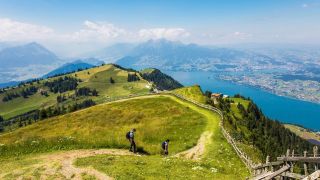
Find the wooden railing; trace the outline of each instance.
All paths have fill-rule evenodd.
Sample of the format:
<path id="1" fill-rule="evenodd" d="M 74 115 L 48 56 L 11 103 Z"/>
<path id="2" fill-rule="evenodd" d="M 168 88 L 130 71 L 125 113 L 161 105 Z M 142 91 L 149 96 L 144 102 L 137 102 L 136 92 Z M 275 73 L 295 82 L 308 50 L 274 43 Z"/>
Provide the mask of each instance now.
<path id="1" fill-rule="evenodd" d="M 319 167 L 320 161 L 320 157 L 318 153 L 318 147 L 314 146 L 312 154 L 307 154 L 307 151 L 304 151 L 303 155 L 297 155 L 294 153 L 294 149 L 290 154 L 290 150 L 288 148 L 286 155 L 280 156 L 282 157 L 277 157 L 277 161 L 275 162 L 268 162 L 268 157 L 266 164 L 261 165 L 256 167 L 254 170 L 254 174 L 257 175 L 253 178 L 254 180 L 271 179 L 277 177 L 286 177 L 294 179 L 315 180 L 315 179 L 320 178 L 320 172 Z M 304 172 L 303 174 L 295 173 L 294 171 L 294 167 L 298 168 L 297 164 L 301 165 L 302 163 Z M 311 166 L 310 165 L 314 167 L 310 169 L 307 168 Z"/>

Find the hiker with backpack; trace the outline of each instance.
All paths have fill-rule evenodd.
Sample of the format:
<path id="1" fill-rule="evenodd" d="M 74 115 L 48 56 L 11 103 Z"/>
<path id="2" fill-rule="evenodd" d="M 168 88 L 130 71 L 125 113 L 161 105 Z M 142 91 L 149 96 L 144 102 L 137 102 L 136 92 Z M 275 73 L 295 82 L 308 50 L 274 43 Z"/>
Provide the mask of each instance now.
<path id="1" fill-rule="evenodd" d="M 129 141 L 130 143 L 130 147 L 129 151 L 135 153 L 136 153 L 136 145 L 134 139 L 134 134 L 136 131 L 136 130 L 134 127 L 133 129 L 128 132 L 127 131 L 126 137 Z"/>
<path id="2" fill-rule="evenodd" d="M 164 155 L 168 155 L 168 149 L 169 141 L 171 140 L 168 139 L 162 143 L 162 150 L 164 151 Z"/>

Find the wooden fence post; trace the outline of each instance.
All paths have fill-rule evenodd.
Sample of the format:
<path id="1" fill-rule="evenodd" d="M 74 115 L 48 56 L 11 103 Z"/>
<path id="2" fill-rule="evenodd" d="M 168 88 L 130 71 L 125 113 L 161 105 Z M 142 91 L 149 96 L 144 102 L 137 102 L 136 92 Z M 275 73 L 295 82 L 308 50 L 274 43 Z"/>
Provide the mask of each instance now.
<path id="1" fill-rule="evenodd" d="M 304 163 L 304 172 L 307 177 L 308 174 L 308 168 L 307 163 Z M 307 151 L 304 151 L 304 157 L 307 157 Z"/>
<path id="2" fill-rule="evenodd" d="M 319 156 L 318 155 L 318 146 L 314 146 L 313 149 L 314 158 L 315 157 Z M 314 169 L 315 167 L 315 171 L 319 170 L 318 169 L 318 165 L 316 162 Z"/>
<path id="3" fill-rule="evenodd" d="M 270 162 L 270 157 L 271 156 L 267 155 L 266 160 L 266 164 L 269 164 Z M 265 167 L 265 172 L 269 171 L 268 170 L 268 166 Z"/>
<path id="4" fill-rule="evenodd" d="M 294 166 L 293 162 L 292 161 L 290 164 L 290 172 L 292 172 L 293 174 L 294 169 L 293 165 Z M 294 157 L 294 152 L 295 152 L 293 148 L 292 153 L 292 157 Z"/>

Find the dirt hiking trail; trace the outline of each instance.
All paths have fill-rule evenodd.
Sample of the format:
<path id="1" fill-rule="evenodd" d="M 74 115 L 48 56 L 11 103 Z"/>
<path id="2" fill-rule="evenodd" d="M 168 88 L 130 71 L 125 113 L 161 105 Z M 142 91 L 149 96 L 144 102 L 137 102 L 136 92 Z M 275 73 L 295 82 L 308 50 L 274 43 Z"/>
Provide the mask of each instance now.
<path id="1" fill-rule="evenodd" d="M 208 131 L 207 131 L 203 133 L 202 134 L 199 140 L 198 141 L 197 145 L 188 150 L 181 152 L 175 155 L 175 157 L 185 158 L 195 160 L 200 160 L 205 151 L 205 147 L 210 141 L 211 136 L 212 138 L 212 133 Z"/>

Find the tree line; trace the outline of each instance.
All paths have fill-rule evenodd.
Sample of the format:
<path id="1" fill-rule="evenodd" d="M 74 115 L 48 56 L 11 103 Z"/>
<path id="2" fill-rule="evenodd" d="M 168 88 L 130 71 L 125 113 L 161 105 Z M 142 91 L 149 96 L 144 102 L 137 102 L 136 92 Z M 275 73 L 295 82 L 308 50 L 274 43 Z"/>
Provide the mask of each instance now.
<path id="1" fill-rule="evenodd" d="M 152 81 L 156 86 L 159 90 L 171 90 L 182 87 L 184 86 L 178 82 L 171 77 L 163 73 L 159 70 L 157 69 L 155 69 L 151 72 L 145 73 L 141 73 L 141 76 L 146 80 L 150 82 Z"/>
<path id="2" fill-rule="evenodd" d="M 7 120 L 4 120 L 4 118 L 0 116 L 0 132 L 3 132 L 5 129 L 5 127 L 21 127 L 29 125 L 40 120 L 44 120 L 50 117 L 52 117 L 72 112 L 92 106 L 96 105 L 96 104 L 92 99 L 88 99 L 80 102 L 75 102 L 72 104 L 66 105 L 68 106 L 62 105 L 52 106 L 38 110 L 33 110 L 20 115 L 18 115 L 14 117 Z"/>
<path id="3" fill-rule="evenodd" d="M 74 90 L 77 88 L 78 84 L 78 82 L 82 82 L 80 81 L 82 80 L 71 77 L 65 76 L 66 77 L 61 77 L 52 81 L 47 81 L 43 84 L 48 87 L 51 92 L 56 93 L 62 93 L 67 91 Z"/>
<path id="4" fill-rule="evenodd" d="M 98 96 L 98 91 L 95 89 L 91 89 L 87 87 L 83 87 L 76 89 L 74 95 L 68 96 L 67 96 L 64 94 L 59 94 L 56 99 L 57 99 L 57 103 L 61 103 L 65 101 L 69 98 L 72 98 L 84 96 Z"/>
<path id="5" fill-rule="evenodd" d="M 7 92 L 2 99 L 3 102 L 6 102 L 14 99 L 20 97 L 27 98 L 32 95 L 36 93 L 38 90 L 38 88 L 34 86 L 30 86 L 32 87 L 25 88 L 20 91 L 16 92 Z"/>
<path id="6" fill-rule="evenodd" d="M 39 119 L 45 119 L 49 117 L 51 117 L 68 113 L 73 112 L 77 110 L 86 108 L 97 104 L 91 99 L 87 99 L 79 103 L 80 102 L 76 102 L 72 104 L 65 106 L 64 105 L 51 107 L 41 109 L 39 112 Z"/>
<path id="7" fill-rule="evenodd" d="M 130 82 L 139 81 L 140 79 L 138 75 L 136 73 L 132 74 L 128 73 L 128 76 L 127 81 Z"/>

